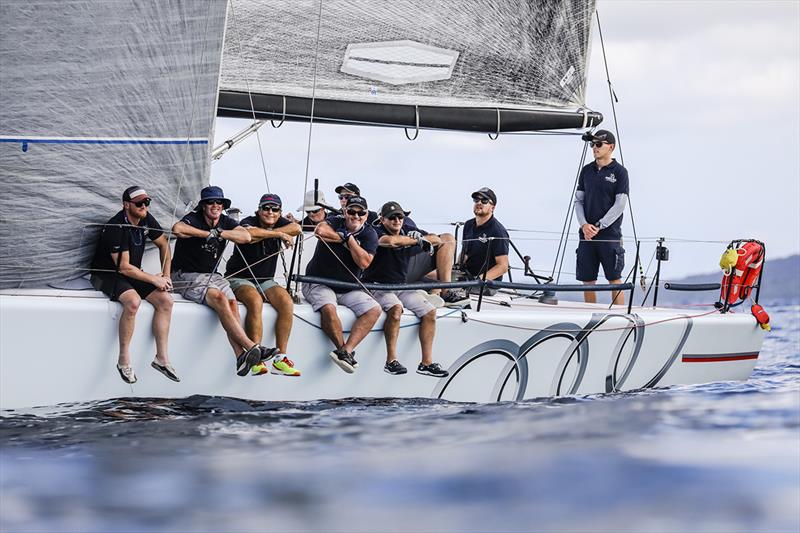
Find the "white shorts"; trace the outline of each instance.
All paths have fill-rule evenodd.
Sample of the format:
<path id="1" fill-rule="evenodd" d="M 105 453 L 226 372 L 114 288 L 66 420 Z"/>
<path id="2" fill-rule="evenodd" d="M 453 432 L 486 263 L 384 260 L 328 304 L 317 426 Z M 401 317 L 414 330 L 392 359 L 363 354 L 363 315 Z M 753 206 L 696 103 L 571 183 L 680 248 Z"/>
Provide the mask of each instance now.
<path id="1" fill-rule="evenodd" d="M 171 277 L 173 282 L 175 292 L 180 293 L 185 299 L 199 303 L 206 304 L 206 294 L 209 289 L 216 289 L 220 291 L 230 300 L 236 299 L 228 281 L 221 275 L 217 273 L 209 274 L 177 271 L 172 273 Z"/>
<path id="2" fill-rule="evenodd" d="M 383 310 L 387 312 L 396 305 L 400 305 L 412 312 L 419 318 L 423 317 L 435 308 L 420 291 L 414 290 L 405 290 L 401 291 L 373 291 L 374 298 L 379 304 Z"/>
<path id="3" fill-rule="evenodd" d="M 302 293 L 305 299 L 311 304 L 314 311 L 319 311 L 323 306 L 328 304 L 335 305 L 340 304 L 348 308 L 355 313 L 359 317 L 373 308 L 379 308 L 378 303 L 366 293 L 360 290 L 355 290 L 344 293 L 336 293 L 330 287 L 320 284 L 313 284 L 303 283 L 302 288 Z"/>

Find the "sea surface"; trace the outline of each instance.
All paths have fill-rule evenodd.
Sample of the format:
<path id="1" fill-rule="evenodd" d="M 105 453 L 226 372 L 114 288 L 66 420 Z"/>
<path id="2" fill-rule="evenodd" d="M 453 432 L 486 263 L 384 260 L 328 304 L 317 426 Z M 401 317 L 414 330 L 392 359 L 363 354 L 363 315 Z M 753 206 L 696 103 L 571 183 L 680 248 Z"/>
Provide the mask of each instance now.
<path id="1" fill-rule="evenodd" d="M 432 400 L 362 399 L 307 402 L 256 402 L 230 398 L 195 396 L 180 400 L 121 398 L 107 401 L 0 412 L 0 531 L 333 531 L 672 531 L 799 531 L 800 520 L 800 305 L 769 306 L 774 328 L 767 337 L 754 374 L 748 381 L 673 387 L 636 392 L 493 404 L 458 404 Z"/>

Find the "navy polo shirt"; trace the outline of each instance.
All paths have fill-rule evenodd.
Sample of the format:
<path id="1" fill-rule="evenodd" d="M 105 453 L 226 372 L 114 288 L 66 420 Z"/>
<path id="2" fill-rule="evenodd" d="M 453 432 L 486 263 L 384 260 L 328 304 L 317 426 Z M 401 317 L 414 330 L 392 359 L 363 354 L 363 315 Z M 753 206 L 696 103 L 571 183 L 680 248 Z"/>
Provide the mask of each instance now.
<path id="1" fill-rule="evenodd" d="M 278 258 L 278 253 L 281 249 L 282 239 L 275 237 L 261 240 L 257 242 L 237 246 L 240 251 L 235 250 L 228 261 L 225 276 L 243 278 L 252 280 L 254 274 L 259 283 L 274 277 Z M 262 227 L 258 216 L 249 216 L 241 221 L 240 225 L 244 227 Z M 292 223 L 284 217 L 279 217 L 273 228 L 263 228 L 267 229 L 276 229 Z M 243 254 L 247 263 L 242 259 Z"/>
<path id="2" fill-rule="evenodd" d="M 629 182 L 627 170 L 613 158 L 611 163 L 599 169 L 595 162 L 585 165 L 581 171 L 579 177 L 577 190 L 585 193 L 583 202 L 585 218 L 588 223 L 596 225 L 614 204 L 616 195 L 629 193 Z M 601 229 L 595 240 L 618 239 L 622 237 L 621 228 L 623 217 L 621 214 L 609 227 Z M 581 238 L 583 239 L 582 231 L 579 231 Z"/>
<path id="3" fill-rule="evenodd" d="M 354 276 L 360 276 L 362 271 L 355 263 L 349 250 L 341 243 L 330 243 L 319 241 L 316 246 L 314 255 L 306 268 L 306 275 L 327 278 L 352 283 L 356 283 Z M 378 247 L 378 238 L 374 228 L 365 223 L 359 231 L 353 234 L 354 238 L 367 253 L 374 256 Z M 345 221 L 343 217 L 339 215 L 327 217 L 326 222 L 336 231 L 346 231 Z M 348 292 L 352 289 L 334 289 L 333 290 L 340 293 Z"/>
<path id="4" fill-rule="evenodd" d="M 421 247 L 416 245 L 399 248 L 379 247 L 371 264 L 362 276 L 363 281 L 373 283 L 405 283 L 407 275 L 410 258 L 421 251 Z M 418 231 L 423 235 L 428 235 L 426 231 L 419 229 L 410 219 L 406 217 L 400 231 L 400 235 L 406 235 L 411 231 Z M 382 223 L 375 227 L 378 239 L 385 235 L 391 235 Z"/>
<path id="5" fill-rule="evenodd" d="M 163 235 L 162 228 L 153 216 L 149 213 L 138 223 L 137 227 L 133 228 L 124 211 L 120 211 L 109 220 L 103 228 L 96 250 L 92 265 L 93 270 L 116 271 L 117 267 L 110 254 L 129 251 L 129 264 L 140 269 L 145 248 L 145 237 L 153 241 Z"/>
<path id="6" fill-rule="evenodd" d="M 228 241 L 223 239 L 218 239 L 211 243 L 207 242 L 205 237 L 177 238 L 172 266 L 173 271 L 178 271 L 198 273 L 211 273 L 215 271 L 218 261 L 224 250 Z M 190 226 L 207 231 L 213 229 L 207 224 L 202 212 L 192 211 L 184 216 L 180 221 Z M 215 227 L 221 230 L 231 230 L 240 225 L 235 219 L 223 214 Z"/>
<path id="7" fill-rule="evenodd" d="M 479 276 L 496 265 L 495 257 L 509 255 L 509 246 L 508 233 L 504 227 L 493 215 L 485 224 L 478 226 L 475 218 L 469 220 L 464 224 L 463 235 L 462 253 L 466 257 L 461 266 L 469 274 L 473 276 Z M 483 242 L 476 239 L 484 239 L 492 236 L 496 239 Z M 503 280 L 501 276 L 495 280 Z"/>

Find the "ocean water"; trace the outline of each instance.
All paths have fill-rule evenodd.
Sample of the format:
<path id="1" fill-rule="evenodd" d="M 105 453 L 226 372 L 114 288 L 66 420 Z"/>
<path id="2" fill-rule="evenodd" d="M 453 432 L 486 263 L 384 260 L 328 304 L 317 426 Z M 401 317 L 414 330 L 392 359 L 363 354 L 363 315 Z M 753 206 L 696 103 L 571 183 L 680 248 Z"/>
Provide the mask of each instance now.
<path id="1" fill-rule="evenodd" d="M 800 306 L 769 306 L 773 325 L 751 380 L 676 387 L 627 393 L 494 404 L 458 404 L 429 400 L 361 399 L 309 402 L 258 402 L 199 396 L 179 400 L 125 399 L 0 413 L 0 531 L 487 531 L 799 531 L 800 520 Z"/>

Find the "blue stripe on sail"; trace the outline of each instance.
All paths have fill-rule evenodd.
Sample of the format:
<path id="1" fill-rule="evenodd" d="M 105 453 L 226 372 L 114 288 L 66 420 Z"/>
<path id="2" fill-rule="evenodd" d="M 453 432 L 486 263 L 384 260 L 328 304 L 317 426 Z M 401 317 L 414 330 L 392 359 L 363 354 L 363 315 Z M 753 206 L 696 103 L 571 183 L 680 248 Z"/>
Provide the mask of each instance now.
<path id="1" fill-rule="evenodd" d="M 34 143 L 47 144 L 133 144 L 164 145 L 187 144 L 193 145 L 200 144 L 208 144 L 208 139 L 172 140 L 140 139 L 41 139 L 19 138 L 0 138 L 0 142 L 7 143 L 17 143 L 30 144 Z"/>

